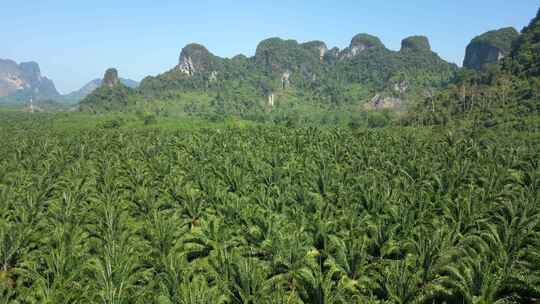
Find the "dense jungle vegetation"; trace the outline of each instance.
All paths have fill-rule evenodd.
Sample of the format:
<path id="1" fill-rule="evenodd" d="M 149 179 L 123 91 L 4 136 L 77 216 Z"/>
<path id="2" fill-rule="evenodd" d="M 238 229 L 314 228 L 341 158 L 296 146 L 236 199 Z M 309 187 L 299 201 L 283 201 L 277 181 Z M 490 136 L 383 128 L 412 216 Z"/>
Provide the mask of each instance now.
<path id="1" fill-rule="evenodd" d="M 405 38 L 399 51 L 388 50 L 377 37 L 365 34 L 360 34 L 353 37 L 349 47 L 342 50 L 333 49 L 329 50 L 324 42 L 314 41 L 304 43 L 276 38 L 267 39 L 259 43 L 253 58 L 240 55 L 232 58 L 221 58 L 214 55 L 202 45 L 190 44 L 183 48 L 178 65 L 170 70 L 159 75 L 146 77 L 138 89 L 131 92 L 120 86 L 116 92 L 98 90 L 83 100 L 79 109 L 86 112 L 101 114 L 111 110 L 127 112 L 142 111 L 181 116 L 188 116 L 217 121 L 222 121 L 231 116 L 258 122 L 278 121 L 285 115 L 289 121 L 302 120 L 315 124 L 325 123 L 316 116 L 331 116 L 337 112 L 360 115 L 367 102 L 377 94 L 384 97 L 405 98 L 422 97 L 425 89 L 434 90 L 442 88 L 452 80 L 458 68 L 442 59 L 432 50 L 427 38 L 422 36 Z M 268 102 L 269 95 L 276 100 L 271 106 Z"/>

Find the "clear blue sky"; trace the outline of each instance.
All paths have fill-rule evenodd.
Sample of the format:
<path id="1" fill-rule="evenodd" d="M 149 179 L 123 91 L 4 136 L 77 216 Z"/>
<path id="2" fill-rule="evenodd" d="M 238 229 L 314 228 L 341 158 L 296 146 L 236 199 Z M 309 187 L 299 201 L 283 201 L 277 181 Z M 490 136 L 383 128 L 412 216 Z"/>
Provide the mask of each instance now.
<path id="1" fill-rule="evenodd" d="M 64 93 L 77 89 L 93 78 L 100 77 L 108 66 L 119 68 L 120 76 L 139 80 L 146 76 L 162 73 L 175 65 L 182 47 L 189 42 L 200 42 L 216 55 L 229 57 L 239 53 L 253 55 L 258 42 L 266 38 L 277 36 L 301 41 L 322 40 L 331 46 L 346 47 L 355 34 L 365 32 L 378 36 L 390 49 L 399 49 L 401 39 L 409 35 L 420 34 L 429 36 L 434 51 L 438 52 L 445 59 L 461 65 L 467 43 L 476 35 L 489 30 L 512 25 L 520 30 L 534 17 L 540 4 L 538 0 L 356 0 L 298 0 L 294 1 L 272 0 L 213 1 L 133 0 L 93 0 L 89 1 L 69 0 L 24 0 L 20 1 L 3 1 L 0 12 L 1 40 L 0 57 L 21 61 L 37 61 L 45 75 L 54 80 L 58 89 Z"/>

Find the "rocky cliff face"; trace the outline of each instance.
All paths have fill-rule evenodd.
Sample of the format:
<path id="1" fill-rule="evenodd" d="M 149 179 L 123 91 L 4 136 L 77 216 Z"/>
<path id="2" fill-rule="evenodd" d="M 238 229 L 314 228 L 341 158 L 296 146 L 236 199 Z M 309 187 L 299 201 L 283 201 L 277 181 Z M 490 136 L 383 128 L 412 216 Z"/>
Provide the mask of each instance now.
<path id="1" fill-rule="evenodd" d="M 513 42 L 518 38 L 519 34 L 514 28 L 504 28 L 497 30 L 487 32 L 479 36 L 475 37 L 467 47 L 465 58 L 463 65 L 464 67 L 477 70 L 481 70 L 488 64 L 496 63 L 510 53 Z"/>
<path id="2" fill-rule="evenodd" d="M 19 66 L 14 61 L 8 60 L 0 60 L 0 97 L 8 96 L 14 93 L 19 90 L 23 90 L 27 85 L 26 81 L 22 78 L 22 72 Z"/>
<path id="3" fill-rule="evenodd" d="M 354 57 L 367 50 L 372 49 L 380 48 L 384 49 L 385 47 L 384 45 L 378 37 L 363 33 L 364 34 L 359 34 L 352 38 L 350 46 L 342 51 L 341 56 L 343 58 L 350 58 Z"/>
<path id="4" fill-rule="evenodd" d="M 109 68 L 105 73 L 103 80 L 102 86 L 106 86 L 107 87 L 112 88 L 118 85 L 119 83 L 118 71 L 116 69 L 112 68 Z"/>
<path id="5" fill-rule="evenodd" d="M 281 79 L 282 85 L 282 89 L 286 89 L 289 88 L 290 84 L 290 79 L 291 75 L 289 71 L 287 71 L 283 73 Z"/>
<path id="6" fill-rule="evenodd" d="M 16 101 L 27 101 L 31 98 L 37 100 L 42 99 L 55 98 L 60 97 L 52 81 L 42 75 L 38 64 L 34 62 L 27 62 L 19 64 L 11 60 L 4 60 L 0 59 L 0 97 L 7 98 L 12 98 Z"/>
<path id="7" fill-rule="evenodd" d="M 326 44 L 324 42 L 320 41 L 312 41 L 301 44 L 301 46 L 308 50 L 312 52 L 317 56 L 318 56 L 321 63 L 324 59 L 325 54 L 328 52 L 328 48 Z"/>
<path id="8" fill-rule="evenodd" d="M 198 73 L 210 71 L 212 67 L 213 63 L 213 55 L 203 46 L 199 44 L 190 44 L 183 48 L 179 59 L 179 63 L 176 69 L 185 75 L 192 76 Z"/>
<path id="9" fill-rule="evenodd" d="M 376 94 L 367 104 L 366 102 L 365 108 L 369 110 L 391 109 L 395 109 L 398 108 L 402 106 L 403 102 L 401 99 L 394 97 L 386 97 L 379 95 L 381 94 Z"/>

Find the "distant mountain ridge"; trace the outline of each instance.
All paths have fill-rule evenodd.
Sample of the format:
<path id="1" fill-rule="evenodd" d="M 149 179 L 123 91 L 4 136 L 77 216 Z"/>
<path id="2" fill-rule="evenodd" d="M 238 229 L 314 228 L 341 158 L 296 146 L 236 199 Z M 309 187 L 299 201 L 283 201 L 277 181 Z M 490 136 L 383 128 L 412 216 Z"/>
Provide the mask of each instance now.
<path id="1" fill-rule="evenodd" d="M 36 100 L 55 99 L 61 97 L 56 89 L 53 81 L 41 75 L 41 71 L 37 62 L 25 62 L 18 64 L 15 61 L 7 59 L 0 59 L 0 102 L 7 103 L 22 103 L 27 102 L 31 99 Z"/>
<path id="2" fill-rule="evenodd" d="M 406 105 L 404 101 L 429 94 L 435 89 L 445 87 L 455 76 L 460 67 L 442 59 L 438 54 L 432 51 L 428 38 L 424 36 L 413 36 L 403 39 L 401 49 L 397 51 L 388 49 L 377 36 L 361 33 L 353 37 L 345 49 L 329 48 L 323 41 L 311 41 L 300 43 L 295 40 L 272 38 L 261 41 L 257 46 L 254 57 L 239 55 L 232 58 L 222 58 L 211 53 L 205 46 L 195 43 L 188 44 L 181 51 L 177 66 L 157 76 L 149 76 L 142 80 L 138 89 L 130 92 L 121 87 L 114 87 L 109 90 L 102 89 L 99 93 L 81 100 L 82 109 L 90 109 L 94 112 L 101 112 L 108 109 L 121 109 L 120 104 L 137 104 L 155 99 L 179 101 L 178 96 L 186 93 L 207 96 L 211 99 L 206 106 L 190 105 L 183 107 L 192 113 L 204 108 L 221 115 L 248 115 L 254 112 L 263 113 L 282 103 L 289 103 L 293 100 L 310 106 L 332 108 L 345 106 L 351 108 L 365 107 L 365 103 L 371 102 L 373 108 L 398 108 Z M 114 94 L 123 96 L 122 101 L 115 105 Z"/>
<path id="3" fill-rule="evenodd" d="M 102 85 L 103 78 L 98 78 L 89 82 L 81 88 L 77 90 L 63 96 L 63 99 L 68 102 L 72 102 L 74 103 L 78 102 L 83 99 L 91 93 Z M 124 78 L 120 78 L 119 81 L 126 86 L 132 88 L 136 88 L 140 85 L 138 82 L 133 80 Z"/>
<path id="4" fill-rule="evenodd" d="M 254 92 L 252 99 L 270 97 L 273 93 L 287 89 L 295 89 L 313 92 L 323 99 L 331 99 L 328 86 L 343 88 L 344 92 L 349 87 L 362 86 L 364 90 L 374 94 L 386 91 L 389 95 L 420 94 L 423 88 L 439 87 L 449 82 L 458 69 L 457 65 L 445 61 L 432 51 L 427 36 L 414 36 L 403 39 L 401 51 L 388 50 L 378 37 L 363 33 L 353 37 L 349 46 L 341 50 L 335 47 L 330 49 L 323 41 L 312 41 L 300 43 L 295 40 L 286 40 L 279 38 L 271 38 L 261 41 L 257 46 L 255 55 L 251 57 L 239 55 L 230 59 L 217 56 L 200 44 L 189 44 L 182 49 L 177 66 L 160 75 L 143 78 L 138 91 L 148 97 L 174 96 L 174 91 L 194 91 L 219 92 L 225 87 L 242 87 L 247 91 Z M 235 100 L 234 94 L 227 97 Z M 350 98 L 362 98 L 358 95 Z M 397 86 L 402 89 L 394 90 Z"/>

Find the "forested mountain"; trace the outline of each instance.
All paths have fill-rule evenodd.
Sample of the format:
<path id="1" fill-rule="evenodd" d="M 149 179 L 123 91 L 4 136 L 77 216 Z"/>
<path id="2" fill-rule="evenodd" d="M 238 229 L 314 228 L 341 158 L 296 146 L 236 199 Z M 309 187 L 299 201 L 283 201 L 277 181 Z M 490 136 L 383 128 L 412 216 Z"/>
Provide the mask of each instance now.
<path id="1" fill-rule="evenodd" d="M 231 59 L 220 58 L 212 54 L 203 46 L 195 44 L 186 46 L 182 51 L 178 66 L 160 76 L 145 78 L 141 84 L 141 92 L 148 93 L 191 89 L 196 90 L 210 90 L 240 82 L 263 95 L 289 87 L 306 90 L 319 88 L 332 82 L 343 86 L 359 84 L 372 91 L 382 90 L 393 85 L 393 81 L 399 80 L 410 83 L 411 87 L 418 88 L 443 85 L 450 80 L 457 67 L 442 60 L 437 54 L 432 52 L 426 37 L 412 37 L 404 40 L 402 49 L 398 52 L 388 50 L 377 37 L 366 34 L 359 34 L 353 38 L 349 46 L 342 50 L 335 48 L 329 50 L 324 42 L 314 41 L 300 44 L 294 40 L 285 40 L 278 38 L 271 38 L 260 42 L 253 57 L 238 56 Z"/>
<path id="2" fill-rule="evenodd" d="M 162 74 L 145 78 L 137 90 L 129 90 L 120 86 L 105 95 L 121 97 L 110 98 L 103 96 L 104 90 L 82 101 L 80 109 L 94 112 L 121 111 L 134 111 L 148 115 L 167 115 L 196 116 L 204 119 L 217 120 L 233 117 L 264 122 L 270 121 L 297 124 L 338 122 L 355 124 L 359 117 L 366 117 L 366 110 L 391 108 L 399 111 L 402 123 L 446 123 L 453 117 L 479 112 L 481 124 L 494 124 L 498 120 L 485 109 L 501 104 L 514 106 L 513 111 L 520 105 L 529 109 L 538 108 L 537 103 L 532 102 L 538 95 L 539 87 L 537 78 L 539 67 L 538 16 L 519 34 L 511 27 L 485 33 L 473 39 L 466 50 L 465 68 L 461 69 L 445 61 L 432 51 L 428 38 L 421 36 L 414 36 L 403 39 L 401 49 L 397 51 L 387 49 L 378 37 L 367 34 L 360 34 L 353 37 L 349 46 L 343 49 L 329 47 L 322 41 L 299 42 L 272 37 L 259 43 L 253 57 L 239 55 L 232 58 L 222 58 L 213 54 L 201 44 L 190 44 L 183 48 L 177 66 Z M 389 120 L 388 112 L 377 114 L 375 126 Z"/>
<path id="3" fill-rule="evenodd" d="M 134 94 L 133 89 L 123 84 L 118 76 L 118 70 L 111 68 L 106 71 L 100 86 L 89 94 L 80 102 L 79 106 L 81 110 L 96 113 L 110 111 L 119 111 L 128 106 L 128 100 L 130 96 Z"/>
<path id="4" fill-rule="evenodd" d="M 489 65 L 484 65 L 480 70 L 461 70 L 454 81 L 445 89 L 419 103 L 410 113 L 416 123 L 420 123 L 415 119 L 420 119 L 421 123 L 436 124 L 445 124 L 454 117 L 472 119 L 475 125 L 492 126 L 514 120 L 516 128 L 523 124 L 524 117 L 539 114 L 540 108 L 540 10 L 537 15 L 518 37 L 510 39 L 514 41 L 510 49 L 504 51 L 509 55 Z M 472 44 L 479 40 L 493 39 L 497 32 L 491 32 L 475 39 Z M 512 37 L 511 30 L 504 30 Z"/>
<path id="5" fill-rule="evenodd" d="M 35 100 L 54 99 L 60 96 L 51 80 L 41 75 L 41 71 L 37 62 L 25 62 L 18 64 L 10 59 L 6 60 L 0 59 L 0 103 L 23 103 L 28 102 L 32 99 Z"/>
<path id="6" fill-rule="evenodd" d="M 479 36 L 475 37 L 467 47 L 463 66 L 467 68 L 479 70 L 485 68 L 487 64 L 493 64 L 498 62 L 505 57 L 511 52 L 512 44 L 517 40 L 519 33 L 511 27 L 501 29 L 487 32 Z"/>
<path id="7" fill-rule="evenodd" d="M 399 101 L 421 96 L 450 82 L 458 69 L 456 65 L 448 63 L 432 52 L 427 38 L 420 36 L 405 38 L 401 50 L 393 51 L 386 48 L 379 38 L 366 34 L 360 34 L 353 37 L 349 46 L 342 50 L 335 48 L 329 49 L 323 41 L 315 41 L 300 43 L 294 40 L 285 40 L 278 38 L 271 38 L 260 42 L 253 57 L 239 55 L 232 58 L 222 58 L 213 54 L 203 46 L 198 44 L 190 44 L 183 48 L 177 66 L 161 75 L 144 78 L 134 99 L 141 100 L 153 100 L 157 99 L 174 100 L 187 93 L 199 94 L 211 98 L 204 110 L 242 116 L 247 113 L 260 112 L 291 100 L 297 105 L 308 104 L 318 107 L 330 108 L 363 106 L 367 101 L 376 96 L 382 100 L 392 97 Z M 193 108 L 202 107 L 201 104 L 195 104 Z"/>
<path id="8" fill-rule="evenodd" d="M 4 103 L 13 104 L 28 104 L 32 100 L 37 103 L 45 101 L 48 103 L 77 103 L 93 91 L 101 86 L 102 79 L 95 79 L 91 81 L 78 90 L 62 96 L 57 90 L 53 81 L 42 75 L 39 64 L 35 62 L 24 62 L 19 64 L 9 59 L 4 60 L 0 58 L 0 104 Z M 121 78 L 120 81 L 126 86 L 132 88 L 138 87 L 139 83 L 130 79 Z"/>
<path id="9" fill-rule="evenodd" d="M 536 77 L 540 76 L 540 9 L 535 17 L 531 22 L 523 31 L 521 36 L 518 38 L 512 51 L 512 56 L 513 60 L 509 63 L 511 66 L 510 70 L 517 74 L 525 76 L 532 76 Z"/>
<path id="10" fill-rule="evenodd" d="M 76 103 L 83 99 L 91 93 L 102 85 L 103 79 L 98 78 L 89 82 L 79 89 L 63 96 L 63 100 L 67 102 Z M 124 78 L 119 78 L 120 82 L 126 86 L 132 88 L 137 88 L 139 84 L 138 82 L 133 80 Z"/>

